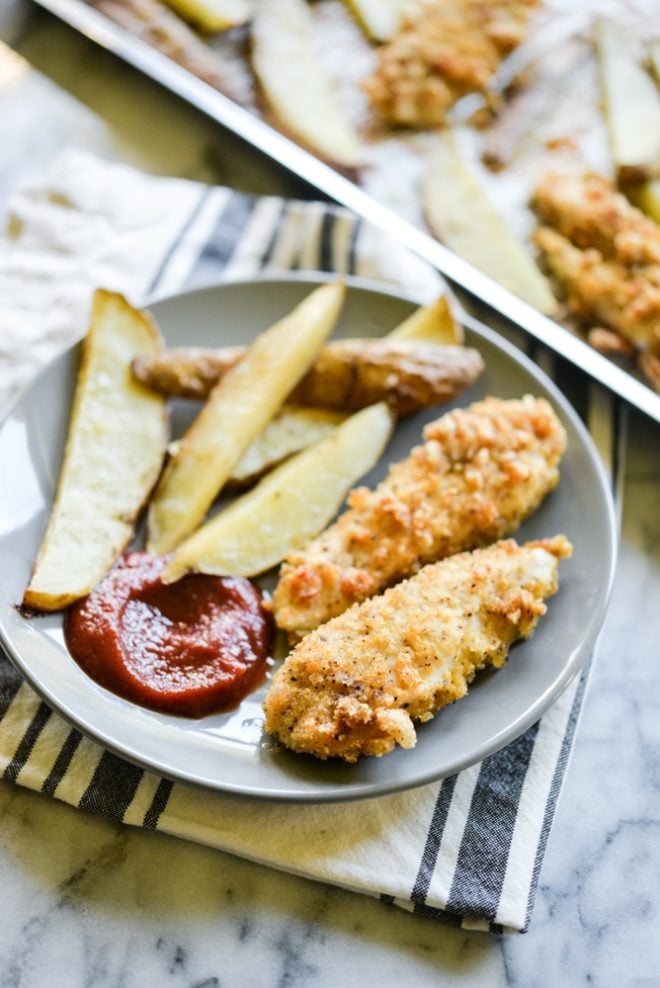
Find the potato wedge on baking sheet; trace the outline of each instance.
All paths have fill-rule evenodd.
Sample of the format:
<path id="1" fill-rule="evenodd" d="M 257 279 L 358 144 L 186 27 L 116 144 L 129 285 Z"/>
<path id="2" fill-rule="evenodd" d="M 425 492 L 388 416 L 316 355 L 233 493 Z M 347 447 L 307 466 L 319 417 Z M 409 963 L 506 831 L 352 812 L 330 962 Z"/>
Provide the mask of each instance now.
<path id="1" fill-rule="evenodd" d="M 366 32 L 369 37 L 376 41 L 383 42 L 390 40 L 398 30 L 404 5 L 407 0 L 345 0 L 348 7 L 353 13 Z"/>
<path id="2" fill-rule="evenodd" d="M 660 42 L 656 41 L 650 47 L 650 59 L 651 67 L 656 81 L 660 86 Z"/>
<path id="3" fill-rule="evenodd" d="M 268 424 L 265 429 L 252 443 L 231 474 L 228 482 L 233 486 L 246 486 L 254 482 L 265 472 L 297 452 L 310 446 L 331 434 L 338 425 L 346 419 L 348 414 L 329 410 L 291 405 L 285 405 Z"/>
<path id="4" fill-rule="evenodd" d="M 345 284 L 339 281 L 316 288 L 289 314 L 258 336 L 250 346 L 242 360 L 221 379 L 192 425 L 181 439 L 177 452 L 169 462 L 159 484 L 149 510 L 147 547 L 151 552 L 164 553 L 174 548 L 200 525 L 209 507 L 254 439 L 260 434 L 317 355 L 322 344 L 336 323 L 345 297 Z"/>
<path id="5" fill-rule="evenodd" d="M 89 0 L 90 5 L 130 34 L 135 36 L 225 95 L 245 105 L 249 105 L 253 100 L 251 80 L 247 73 L 237 71 L 235 58 L 230 57 L 229 53 L 221 54 L 209 45 L 171 9 L 158 0 Z"/>
<path id="6" fill-rule="evenodd" d="M 355 168 L 362 164 L 363 154 L 357 134 L 338 102 L 331 80 L 325 74 L 315 50 L 310 17 L 305 0 L 258 0 L 252 24 L 251 58 L 256 77 L 273 112 L 282 126 L 296 138 L 327 160 L 344 167 Z"/>
<path id="7" fill-rule="evenodd" d="M 624 184 L 640 182 L 660 175 L 660 93 L 652 78 L 638 62 L 631 50 L 628 41 L 619 28 L 606 22 L 600 22 L 597 33 L 597 44 L 604 104 L 612 156 L 617 171 L 618 181 Z"/>
<path id="8" fill-rule="evenodd" d="M 655 179 L 651 179 L 627 191 L 632 202 L 656 222 L 660 224 L 660 178 Z"/>
<path id="9" fill-rule="evenodd" d="M 166 0 L 167 5 L 183 18 L 192 22 L 204 31 L 209 33 L 220 32 L 244 23 L 250 18 L 253 7 L 251 0 Z"/>
<path id="10" fill-rule="evenodd" d="M 437 135 L 428 165 L 422 191 L 423 204 L 426 220 L 434 235 L 454 251 L 481 271 L 544 313 L 549 314 L 556 310 L 557 303 L 545 279 L 524 247 L 517 241 L 464 161 L 451 132 L 447 131 Z"/>
<path id="11" fill-rule="evenodd" d="M 386 338 L 405 341 L 421 341 L 445 345 L 462 345 L 464 341 L 463 327 L 454 316 L 446 296 L 439 296 L 435 302 L 427 306 L 420 307 L 388 334 Z"/>
<path id="12" fill-rule="evenodd" d="M 167 430 L 164 399 L 134 380 L 130 369 L 133 358 L 153 356 L 161 345 L 159 332 L 148 314 L 135 310 L 122 296 L 101 290 L 94 294 L 89 332 L 82 346 L 82 356 L 57 492 L 46 532 L 24 600 L 24 605 L 45 611 L 58 610 L 85 595 L 106 574 L 133 535 L 134 524 L 157 479 L 166 448 Z"/>
<path id="13" fill-rule="evenodd" d="M 191 571 L 213 574 L 251 577 L 266 571 L 281 562 L 288 553 L 304 545 L 326 527 L 336 513 L 348 491 L 378 460 L 392 431 L 395 419 L 386 404 L 380 403 L 353 415 L 335 429 L 331 435 L 293 457 L 265 477 L 256 487 L 218 514 L 179 546 L 162 575 L 164 583 L 173 582 Z"/>
<path id="14" fill-rule="evenodd" d="M 629 185 L 626 191 L 630 199 L 650 217 L 660 224 L 660 177 L 655 177 L 634 185 Z M 660 86 L 660 42 L 652 45 L 650 49 L 651 64 L 656 82 Z"/>

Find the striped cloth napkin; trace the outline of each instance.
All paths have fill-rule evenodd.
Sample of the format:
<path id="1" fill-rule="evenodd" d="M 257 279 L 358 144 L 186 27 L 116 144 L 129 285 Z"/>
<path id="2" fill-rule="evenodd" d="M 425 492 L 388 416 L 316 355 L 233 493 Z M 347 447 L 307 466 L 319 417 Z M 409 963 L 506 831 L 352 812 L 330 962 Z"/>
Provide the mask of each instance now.
<path id="1" fill-rule="evenodd" d="M 454 777 L 408 792 L 350 804 L 295 806 L 237 799 L 167 781 L 119 759 L 85 738 L 48 709 L 20 678 L 4 655 L 0 657 L 0 766 L 5 778 L 116 821 L 175 834 L 293 873 L 378 897 L 413 912 L 479 931 L 523 931 L 528 923 L 544 851 L 573 740 L 587 673 L 576 679 L 540 721 L 508 747 Z M 400 285 L 422 302 L 430 301 L 442 287 L 438 275 L 382 234 L 345 211 L 323 204 L 253 197 L 224 188 L 155 177 L 73 150 L 59 156 L 46 178 L 20 189 L 10 204 L 5 248 L 0 253 L 0 406 L 33 375 L 36 368 L 79 335 L 85 325 L 92 288 L 99 286 L 122 291 L 136 302 L 200 283 L 286 269 L 336 271 L 379 279 Z M 616 403 L 580 377 L 576 398 L 615 481 L 621 466 Z M 533 353 L 552 372 L 550 356 Z"/>

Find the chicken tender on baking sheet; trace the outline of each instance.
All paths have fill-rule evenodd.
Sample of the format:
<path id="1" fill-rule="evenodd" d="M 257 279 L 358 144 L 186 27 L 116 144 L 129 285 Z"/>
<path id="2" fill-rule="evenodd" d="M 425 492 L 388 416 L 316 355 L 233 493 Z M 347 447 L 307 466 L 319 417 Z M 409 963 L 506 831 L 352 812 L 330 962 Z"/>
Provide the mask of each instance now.
<path id="1" fill-rule="evenodd" d="M 291 554 L 284 563 L 272 602 L 276 623 L 295 640 L 356 603 L 415 573 L 421 566 L 465 550 L 485 545 L 513 532 L 559 482 L 558 466 L 566 443 L 565 431 L 547 400 L 527 396 L 517 401 L 490 397 L 465 409 L 454 410 L 425 427 L 425 444 L 415 448 L 406 459 L 392 466 L 386 479 L 374 490 L 358 487 L 348 496 L 349 510 L 302 551 Z"/>
<path id="2" fill-rule="evenodd" d="M 639 265 L 660 265 L 660 226 L 629 202 L 606 177 L 593 173 L 550 173 L 545 175 L 536 189 L 531 203 L 543 221 L 580 249 L 596 248 L 605 260 L 614 260 L 626 266 Z"/>
<path id="3" fill-rule="evenodd" d="M 503 58 L 524 39 L 529 18 L 538 4 L 536 0 L 419 0 L 404 7 L 400 29 L 391 41 L 380 48 L 378 69 L 364 83 L 373 110 L 383 119 L 395 125 L 426 127 L 443 123 L 447 112 L 459 98 L 470 92 L 484 92 Z"/>
<path id="4" fill-rule="evenodd" d="M 325 759 L 335 757 L 354 763 L 360 755 L 384 755 L 398 744 L 409 749 L 417 743 L 414 721 L 428 721 L 439 709 L 463 697 L 476 673 L 487 666 L 501 668 L 514 641 L 529 637 L 546 608 L 544 599 L 558 590 L 558 560 L 571 554 L 571 545 L 563 535 L 520 546 L 510 539 L 424 567 L 416 576 L 353 608 L 308 635 L 291 653 L 275 675 L 265 703 L 265 729 L 292 750 Z"/>
<path id="5" fill-rule="evenodd" d="M 614 260 L 605 260 L 599 250 L 592 248 L 580 250 L 561 234 L 549 227 L 539 227 L 535 233 L 534 241 L 542 252 L 548 268 L 564 290 L 569 307 L 579 318 L 593 325 L 609 327 L 617 332 L 637 349 L 660 355 L 660 265 L 652 265 L 631 269 Z"/>

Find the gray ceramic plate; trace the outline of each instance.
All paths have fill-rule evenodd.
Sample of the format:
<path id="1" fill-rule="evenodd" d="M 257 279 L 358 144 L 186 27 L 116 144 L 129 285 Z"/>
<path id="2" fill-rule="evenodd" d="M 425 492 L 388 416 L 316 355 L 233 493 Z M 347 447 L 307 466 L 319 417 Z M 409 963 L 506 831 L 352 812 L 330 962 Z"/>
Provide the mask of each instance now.
<path id="1" fill-rule="evenodd" d="M 417 748 L 348 766 L 322 762 L 280 751 L 261 735 L 261 692 L 251 696 L 234 712 L 191 721 L 150 712 L 117 698 L 88 679 L 69 655 L 63 643 L 59 614 L 25 620 L 17 610 L 47 519 L 64 444 L 78 355 L 77 346 L 50 365 L 16 404 L 0 429 L 0 638 L 13 662 L 46 702 L 91 738 L 126 758 L 169 777 L 236 794 L 281 800 L 326 801 L 367 797 L 417 786 L 459 771 L 508 743 L 535 721 L 569 683 L 591 651 L 604 616 L 615 561 L 615 529 L 608 485 L 588 434 L 562 396 L 536 367 L 487 330 L 469 330 L 468 342 L 481 350 L 488 371 L 460 401 L 463 405 L 488 393 L 513 398 L 529 392 L 550 397 L 570 436 L 559 487 L 519 532 L 520 539 L 543 537 L 564 531 L 575 545 L 574 557 L 562 564 L 560 589 L 532 640 L 515 647 L 504 670 L 476 681 L 467 697 L 419 729 Z M 219 285 L 153 303 L 152 310 L 172 345 L 214 345 L 246 341 L 286 312 L 319 280 L 310 276 Z M 413 310 L 413 302 L 356 280 L 351 283 L 340 335 L 382 335 Z M 365 479 L 370 485 L 383 477 L 388 461 L 399 459 L 419 440 L 422 424 L 438 414 L 437 410 L 401 422 L 378 468 Z M 190 411 L 174 408 L 174 427 L 180 429 Z"/>

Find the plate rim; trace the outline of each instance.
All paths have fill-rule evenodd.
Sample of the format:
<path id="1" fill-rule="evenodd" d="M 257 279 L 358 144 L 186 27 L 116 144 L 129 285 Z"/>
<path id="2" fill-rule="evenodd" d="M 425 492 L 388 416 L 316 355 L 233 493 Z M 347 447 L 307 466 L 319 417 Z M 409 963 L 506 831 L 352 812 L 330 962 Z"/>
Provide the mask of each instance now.
<path id="1" fill-rule="evenodd" d="M 296 789 L 255 789 L 247 785 L 223 782 L 197 774 L 169 769 L 157 759 L 137 753 L 130 745 L 118 742 L 81 715 L 70 712 L 68 703 L 57 698 L 32 675 L 26 662 L 5 631 L 0 620 L 0 643 L 14 666 L 35 693 L 64 720 L 103 748 L 141 768 L 170 780 L 228 796 L 277 803 L 317 804 L 347 802 L 379 797 L 418 788 L 458 773 L 490 756 L 516 739 L 538 720 L 569 686 L 596 646 L 610 600 L 618 557 L 618 524 L 610 483 L 592 437 L 576 411 L 551 378 L 523 352 L 498 333 L 459 308 L 457 319 L 465 326 L 480 335 L 520 366 L 550 394 L 561 417 L 567 418 L 578 435 L 597 475 L 607 517 L 607 571 L 601 598 L 591 614 L 578 645 L 558 676 L 519 717 L 474 752 L 454 761 L 450 767 L 439 771 L 429 768 L 405 780 L 389 784 L 379 781 L 361 783 L 347 791 L 338 782 L 319 792 Z M 180 291 L 147 294 L 139 305 L 146 308 L 219 289 L 257 283 L 262 284 L 303 283 L 312 286 L 343 278 L 348 289 L 375 293 L 414 305 L 426 304 L 415 293 L 398 286 L 365 277 L 310 270 L 274 272 L 261 272 L 229 279 L 212 279 Z M 26 395 L 51 368 L 53 364 L 77 348 L 84 337 L 83 332 L 70 346 L 63 349 L 33 376 L 8 405 L 0 418 L 0 431 Z"/>

